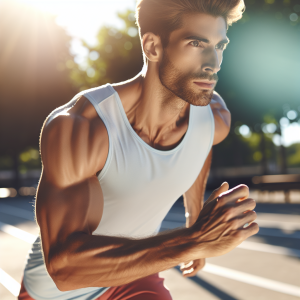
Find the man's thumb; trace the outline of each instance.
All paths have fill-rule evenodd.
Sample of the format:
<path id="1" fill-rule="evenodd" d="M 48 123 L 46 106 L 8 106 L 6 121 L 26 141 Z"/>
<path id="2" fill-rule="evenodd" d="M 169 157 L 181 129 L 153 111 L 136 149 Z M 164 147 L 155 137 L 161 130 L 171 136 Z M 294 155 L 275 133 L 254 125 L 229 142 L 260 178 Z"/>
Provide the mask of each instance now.
<path id="1" fill-rule="evenodd" d="M 229 184 L 227 182 L 223 182 L 219 188 L 217 190 L 216 188 L 217 195 L 218 193 L 217 197 L 218 196 L 222 193 L 228 191 L 229 187 Z"/>
<path id="2" fill-rule="evenodd" d="M 213 191 L 211 195 L 206 202 L 206 204 L 217 198 L 219 195 L 225 192 L 229 189 L 229 184 L 227 182 L 223 182 L 220 187 L 219 187 Z"/>

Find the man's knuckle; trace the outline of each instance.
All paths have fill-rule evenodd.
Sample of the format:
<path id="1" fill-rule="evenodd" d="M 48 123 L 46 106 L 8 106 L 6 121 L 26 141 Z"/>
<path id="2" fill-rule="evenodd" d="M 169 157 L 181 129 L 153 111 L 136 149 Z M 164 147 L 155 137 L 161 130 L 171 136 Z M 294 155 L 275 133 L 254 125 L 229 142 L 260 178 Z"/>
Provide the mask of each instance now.
<path id="1" fill-rule="evenodd" d="M 238 219 L 234 219 L 230 221 L 230 224 L 232 228 L 237 228 L 239 224 L 239 220 Z"/>
<path id="2" fill-rule="evenodd" d="M 232 210 L 230 209 L 226 209 L 223 214 L 224 219 L 226 222 L 230 220 L 232 217 Z"/>
<path id="3" fill-rule="evenodd" d="M 257 213 L 255 211 L 251 211 L 249 212 L 252 218 L 255 219 L 257 218 Z"/>
<path id="4" fill-rule="evenodd" d="M 256 206 L 256 201 L 252 198 L 248 198 L 249 205 L 250 205 L 255 208 Z"/>
<path id="5" fill-rule="evenodd" d="M 252 229 L 254 235 L 255 234 L 259 232 L 259 225 L 257 223 L 253 223 L 252 227 L 251 225 Z"/>
<path id="6" fill-rule="evenodd" d="M 243 193 L 248 193 L 249 191 L 249 187 L 245 185 L 241 185 L 240 188 Z"/>
<path id="7" fill-rule="evenodd" d="M 224 204 L 226 197 L 226 195 L 221 195 L 223 196 L 219 196 L 217 199 L 217 205 L 220 206 Z"/>
<path id="8" fill-rule="evenodd" d="M 244 238 L 244 233 L 242 231 L 238 230 L 234 233 L 234 238 L 239 241 L 243 240 Z"/>

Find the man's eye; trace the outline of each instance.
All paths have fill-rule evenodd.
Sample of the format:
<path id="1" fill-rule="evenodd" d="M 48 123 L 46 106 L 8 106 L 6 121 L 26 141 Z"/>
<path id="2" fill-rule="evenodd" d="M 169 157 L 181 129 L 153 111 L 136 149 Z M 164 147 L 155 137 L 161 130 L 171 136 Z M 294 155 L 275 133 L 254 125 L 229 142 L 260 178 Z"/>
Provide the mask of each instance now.
<path id="1" fill-rule="evenodd" d="M 227 46 L 227 44 L 219 44 L 221 45 L 217 45 L 216 48 L 217 49 L 221 50 L 225 50 Z"/>
<path id="2" fill-rule="evenodd" d="M 196 40 L 194 41 L 192 41 L 191 44 L 192 46 L 197 47 L 201 46 L 200 42 Z"/>

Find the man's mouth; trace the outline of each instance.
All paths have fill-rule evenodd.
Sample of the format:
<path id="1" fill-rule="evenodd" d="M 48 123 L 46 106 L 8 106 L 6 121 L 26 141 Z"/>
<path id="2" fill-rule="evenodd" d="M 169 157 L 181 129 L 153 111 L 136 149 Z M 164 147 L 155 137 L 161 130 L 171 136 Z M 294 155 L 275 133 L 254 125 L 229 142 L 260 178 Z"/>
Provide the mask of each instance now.
<path id="1" fill-rule="evenodd" d="M 194 83 L 203 89 L 213 89 L 215 87 L 216 83 L 216 81 L 194 81 Z"/>

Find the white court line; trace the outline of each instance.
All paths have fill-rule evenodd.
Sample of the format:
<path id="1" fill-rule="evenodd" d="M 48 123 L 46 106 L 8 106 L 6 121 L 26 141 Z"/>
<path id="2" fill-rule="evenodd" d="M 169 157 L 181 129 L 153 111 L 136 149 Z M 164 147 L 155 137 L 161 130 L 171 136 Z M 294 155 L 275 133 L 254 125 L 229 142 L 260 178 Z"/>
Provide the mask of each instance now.
<path id="1" fill-rule="evenodd" d="M 0 283 L 7 289 L 15 296 L 17 297 L 19 294 L 21 286 L 19 283 L 4 271 L 0 268 Z"/>
<path id="2" fill-rule="evenodd" d="M 267 228 L 277 228 L 282 230 L 286 230 L 293 231 L 300 230 L 300 224 L 298 223 L 282 221 L 272 220 L 265 220 L 261 219 L 258 217 L 255 221 L 259 226 Z"/>
<path id="3" fill-rule="evenodd" d="M 14 226 L 10 225 L 0 222 L 0 230 L 4 232 L 22 240 L 26 242 L 31 244 L 36 240 L 37 236 L 34 235 L 20 229 Z"/>
<path id="4" fill-rule="evenodd" d="M 287 284 L 257 276 L 238 271 L 227 268 L 214 265 L 207 263 L 202 271 L 224 277 L 256 286 L 282 293 L 286 294 L 300 297 L 300 287 L 295 286 L 293 285 Z M 201 271 L 197 274 L 200 278 Z"/>
<path id="5" fill-rule="evenodd" d="M 300 250 L 291 248 L 289 248 L 278 246 L 271 245 L 260 243 L 245 241 L 238 246 L 236 247 L 239 248 L 249 250 L 276 254 L 285 255 L 296 257 L 300 257 Z"/>
<path id="6" fill-rule="evenodd" d="M 19 217 L 33 221 L 34 216 L 33 212 L 27 210 L 12 206 L 4 204 L 0 204 L 0 212 L 3 213 Z"/>

